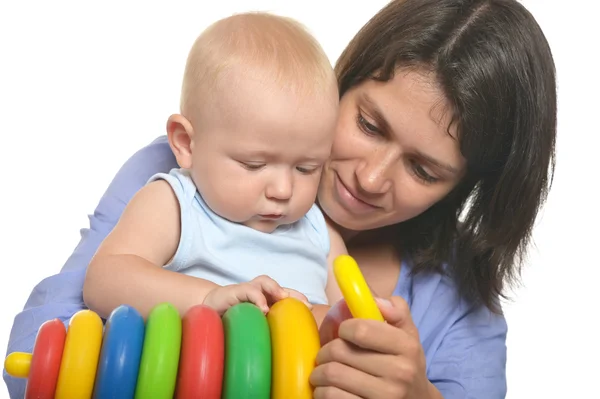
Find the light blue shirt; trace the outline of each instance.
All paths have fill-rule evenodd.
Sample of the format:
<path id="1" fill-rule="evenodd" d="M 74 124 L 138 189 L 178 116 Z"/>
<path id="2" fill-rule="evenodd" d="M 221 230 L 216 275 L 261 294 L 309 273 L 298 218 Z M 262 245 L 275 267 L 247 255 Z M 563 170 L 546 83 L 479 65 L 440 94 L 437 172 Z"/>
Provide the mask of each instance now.
<path id="1" fill-rule="evenodd" d="M 261 275 L 266 275 L 272 278 L 285 288 L 293 289 L 305 295 L 312 304 L 328 304 L 325 288 L 327 281 L 327 257 L 330 247 L 329 236 L 324 216 L 316 205 L 312 206 L 306 215 L 294 223 L 280 226 L 271 233 L 265 233 L 238 223 L 234 223 L 216 214 L 206 203 L 197 189 L 188 171 L 176 168 L 167 173 L 160 173 L 152 177 L 150 181 L 162 179 L 169 183 L 179 202 L 180 216 L 180 238 L 178 247 L 171 261 L 163 267 L 169 270 L 211 281 L 222 286 L 247 282 Z"/>
<path id="2" fill-rule="evenodd" d="M 427 362 L 427 376 L 440 391 L 446 399 L 500 399 L 506 396 L 506 346 L 507 326 L 503 316 L 493 314 L 482 306 L 470 306 L 458 297 L 455 284 L 449 278 L 434 274 L 423 274 L 412 277 L 410 273 L 411 265 L 405 261 L 401 266 L 400 278 L 393 295 L 402 296 L 409 304 L 412 317 L 419 331 L 421 341 Z M 38 329 L 44 321 L 57 317 L 67 325 L 70 318 L 74 313 L 85 308 L 82 296 L 82 289 L 87 265 L 101 242 L 116 224 L 126 204 L 141 187 L 156 173 L 166 173 L 178 166 L 170 148 L 166 137 L 162 136 L 133 155 L 119 171 L 104 194 L 90 219 L 90 226 L 81 230 L 81 241 L 59 273 L 45 279 L 34 288 L 22 312 L 16 315 L 8 344 L 7 353 L 18 351 L 31 352 Z M 4 371 L 4 378 L 12 398 L 23 398 L 26 380 L 11 378 Z"/>

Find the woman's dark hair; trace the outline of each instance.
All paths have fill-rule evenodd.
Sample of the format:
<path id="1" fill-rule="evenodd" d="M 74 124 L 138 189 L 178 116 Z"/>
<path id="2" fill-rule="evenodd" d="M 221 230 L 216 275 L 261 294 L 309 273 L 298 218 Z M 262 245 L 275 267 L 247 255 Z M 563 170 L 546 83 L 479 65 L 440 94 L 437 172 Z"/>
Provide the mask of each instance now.
<path id="1" fill-rule="evenodd" d="M 413 272 L 449 272 L 455 280 L 462 296 L 484 304 L 493 311 L 499 311 L 499 297 L 505 297 L 505 284 L 517 281 L 539 209 L 546 199 L 554 171 L 557 100 L 554 63 L 550 48 L 542 31 L 533 17 L 521 4 L 513 0 L 396 0 L 387 5 L 362 28 L 339 58 L 336 68 L 341 95 L 367 79 L 390 80 L 398 68 L 410 68 L 435 73 L 438 84 L 445 94 L 457 132 L 461 152 L 467 161 L 467 174 L 448 196 L 419 216 L 390 228 L 398 237 L 404 255 L 413 261 Z"/>

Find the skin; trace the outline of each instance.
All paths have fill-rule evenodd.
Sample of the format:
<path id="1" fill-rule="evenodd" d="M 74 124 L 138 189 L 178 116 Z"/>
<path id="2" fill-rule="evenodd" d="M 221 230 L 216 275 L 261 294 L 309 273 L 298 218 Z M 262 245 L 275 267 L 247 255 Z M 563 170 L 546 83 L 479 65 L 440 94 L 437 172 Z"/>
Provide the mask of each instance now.
<path id="1" fill-rule="evenodd" d="M 466 162 L 460 153 L 455 131 L 447 130 L 451 114 L 447 110 L 445 99 L 435 84 L 435 77 L 423 71 L 401 70 L 388 82 L 367 81 L 351 89 L 342 97 L 331 157 L 324 170 L 318 195 L 319 204 L 345 239 L 349 253 L 357 260 L 370 286 L 379 297 L 391 299 L 378 301 L 387 323 L 352 319 L 333 309 L 320 327 L 322 332 L 339 323 L 339 337 L 325 336 L 317 360 L 317 366 L 311 376 L 315 398 L 420 398 L 441 398 L 441 393 L 427 380 L 424 356 L 416 326 L 412 320 L 408 306 L 402 298 L 391 296 L 398 280 L 400 261 L 392 245 L 377 234 L 376 228 L 405 221 L 422 213 L 449 193 L 465 174 Z"/>
<path id="2" fill-rule="evenodd" d="M 403 222 L 422 213 L 447 195 L 456 185 L 464 173 L 465 161 L 460 153 L 454 131 L 450 136 L 446 131 L 451 115 L 445 110 L 445 101 L 433 83 L 433 76 L 412 71 L 401 71 L 389 82 L 368 81 L 348 91 L 340 101 L 340 110 L 331 157 L 326 166 L 319 190 L 319 203 L 327 215 L 338 225 L 349 231 L 363 231 Z"/>
<path id="3" fill-rule="evenodd" d="M 465 165 L 452 130 L 447 131 L 450 113 L 446 112 L 445 101 L 435 84 L 435 77 L 420 71 L 399 71 L 392 80 L 384 83 L 367 81 L 345 93 L 340 102 L 330 159 L 325 165 L 318 190 L 318 201 L 335 229 L 344 239 L 349 252 L 358 262 L 369 284 L 379 297 L 391 299 L 379 303 L 387 323 L 376 323 L 366 320 L 335 320 L 335 308 L 321 326 L 322 330 L 339 323 L 339 337 L 323 341 L 311 379 L 315 398 L 440 398 L 440 394 L 426 378 L 423 351 L 408 306 L 402 298 L 391 297 L 398 278 L 400 260 L 391 245 L 377 236 L 377 228 L 404 221 L 421 213 L 448 194 L 464 175 Z M 169 273 L 157 266 L 170 260 L 178 241 L 178 210 L 165 185 L 151 185 L 133 198 L 118 224 L 102 245 L 88 270 L 88 277 L 97 284 L 84 286 L 84 297 L 91 308 L 91 298 L 104 298 L 105 312 L 125 302 L 117 293 L 131 294 L 141 312 L 150 310 L 147 304 L 159 297 L 167 298 L 182 311 L 204 300 L 215 287 L 176 273 Z M 178 159 L 190 149 L 194 130 L 189 120 L 173 116 L 168 126 L 171 142 L 178 142 L 171 137 L 189 138 L 190 145 L 171 145 Z M 106 295 L 107 280 L 93 274 L 108 270 L 115 294 Z M 325 309 L 312 309 L 318 321 L 324 316 Z M 310 118 L 322 115 L 322 109 L 315 109 Z M 233 292 L 234 300 L 244 300 L 244 296 Z M 268 283 L 261 281 L 253 285 L 267 287 Z M 137 273 L 147 276 L 144 280 L 137 278 Z M 347 189 L 341 187 L 338 180 L 342 180 Z M 452 171 L 439 165 L 450 165 Z M 174 292 L 166 292 L 169 285 Z M 155 212 L 158 206 L 163 212 Z"/>
<path id="4" fill-rule="evenodd" d="M 298 221 L 314 204 L 323 168 L 330 154 L 338 111 L 338 95 L 331 70 L 331 85 L 320 90 L 304 93 L 291 92 L 268 79 L 268 71 L 240 70 L 234 67 L 223 76 L 218 93 L 213 93 L 211 104 L 169 117 L 167 125 L 169 143 L 180 167 L 187 170 L 208 206 L 221 217 L 267 234 L 274 232 L 278 228 Z M 321 305 L 312 306 L 303 294 L 287 287 L 281 287 L 269 276 L 259 276 L 249 282 L 220 286 L 209 281 L 169 271 L 162 267 L 173 259 L 180 242 L 180 217 L 179 203 L 170 185 L 165 180 L 157 180 L 140 189 L 128 204 L 116 226 L 103 242 L 88 267 L 83 292 L 86 305 L 103 317 L 108 317 L 111 311 L 121 303 L 129 303 L 145 318 L 159 302 L 170 302 L 184 315 L 190 307 L 202 303 L 215 309 L 221 314 L 238 302 L 253 302 L 266 313 L 272 303 L 289 296 L 301 299 L 312 309 L 319 324 L 330 307 Z M 328 259 L 329 278 L 325 290 L 330 305 L 340 300 L 341 293 L 333 277 L 332 266 L 334 258 L 346 252 L 342 239 L 335 230 L 330 229 L 331 248 Z"/>
<path id="5" fill-rule="evenodd" d="M 334 89 L 313 95 L 296 95 L 267 80 L 258 78 L 261 72 L 234 70 L 223 77 L 219 95 L 207 106 L 192 113 L 187 121 L 183 115 L 173 115 L 168 122 L 172 125 L 170 137 L 179 166 L 191 170 L 192 177 L 207 204 L 212 210 L 230 221 L 243 224 L 266 233 L 271 233 L 279 226 L 296 222 L 306 214 L 315 201 L 323 166 L 330 155 L 337 112 Z M 243 192 L 244 195 L 231 196 L 231 192 Z M 324 115 L 315 119 L 315 114 Z"/>

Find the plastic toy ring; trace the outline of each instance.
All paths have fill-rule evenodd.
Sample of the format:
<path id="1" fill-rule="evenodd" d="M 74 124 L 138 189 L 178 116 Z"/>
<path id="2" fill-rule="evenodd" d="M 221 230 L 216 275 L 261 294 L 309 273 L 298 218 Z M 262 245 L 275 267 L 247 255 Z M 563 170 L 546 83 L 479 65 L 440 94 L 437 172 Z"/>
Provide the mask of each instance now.
<path id="1" fill-rule="evenodd" d="M 271 343 L 269 327 L 266 317 L 258 307 L 251 303 L 240 303 L 228 309 L 222 317 L 225 336 L 225 365 L 223 387 L 223 399 L 270 399 L 272 361 L 271 356 Z"/>
<path id="2" fill-rule="evenodd" d="M 94 399 L 113 398 L 133 398 L 135 391 L 143 344 L 145 327 L 143 318 L 135 309 L 129 306 L 123 305 L 118 307 L 112 312 L 107 320 L 104 334 L 94 392 Z"/>
<path id="3" fill-rule="evenodd" d="M 182 323 L 182 338 L 181 351 L 176 392 L 176 399 L 200 398 L 209 399 L 220 399 L 221 397 L 224 363 L 224 339 L 223 324 L 219 315 L 214 309 L 203 305 L 198 305 L 189 309 L 184 316 Z"/>
<path id="4" fill-rule="evenodd" d="M 38 332 L 33 350 L 26 391 L 25 398 L 53 398 L 57 383 L 67 332 L 65 327 L 62 321 L 58 319 L 43 322 Z"/>
<path id="5" fill-rule="evenodd" d="M 272 365 L 273 375 L 271 399 L 313 399 L 313 390 L 309 382 L 310 375 L 315 366 L 315 362 L 320 346 L 319 332 L 315 319 L 308 307 L 300 301 L 294 298 L 286 298 L 274 304 L 267 315 L 271 334 L 273 356 Z"/>
<path id="6" fill-rule="evenodd" d="M 90 310 L 81 310 L 71 318 L 67 332 L 58 379 L 55 399 L 86 398 L 91 397 L 93 390 L 95 377 L 102 340 L 103 324 L 99 316 Z"/>
<path id="7" fill-rule="evenodd" d="M 19 378 L 28 378 L 24 398 L 29 399 L 35 398 L 38 399 L 54 398 L 55 391 L 61 363 L 66 336 L 66 330 L 61 320 L 57 319 L 53 319 L 45 322 L 41 325 L 36 338 L 33 350 L 33 354 L 18 352 L 11 353 L 5 360 L 5 369 L 9 375 Z"/>
<path id="8" fill-rule="evenodd" d="M 143 348 L 135 395 L 135 399 L 157 398 L 172 398 L 175 390 L 180 353 L 182 334 L 181 318 L 177 309 L 169 303 L 162 303 L 153 308 L 147 319 Z"/>
<path id="9" fill-rule="evenodd" d="M 334 260 L 333 271 L 338 284 L 353 317 L 358 318 L 369 319 L 385 321 L 363 276 L 355 260 L 350 255 L 341 255 Z"/>

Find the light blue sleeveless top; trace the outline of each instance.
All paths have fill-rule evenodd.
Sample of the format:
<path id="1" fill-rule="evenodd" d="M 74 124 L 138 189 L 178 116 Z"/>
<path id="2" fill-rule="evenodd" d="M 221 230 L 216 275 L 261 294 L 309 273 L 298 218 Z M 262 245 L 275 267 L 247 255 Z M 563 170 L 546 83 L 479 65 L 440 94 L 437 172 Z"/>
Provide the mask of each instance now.
<path id="1" fill-rule="evenodd" d="M 325 289 L 327 281 L 327 257 L 330 246 L 328 231 L 324 217 L 317 206 L 313 205 L 307 214 L 296 223 L 278 227 L 273 233 L 264 233 L 241 224 L 231 222 L 213 212 L 204 201 L 186 169 L 172 169 L 169 174 L 159 173 L 150 178 L 149 182 L 162 179 L 169 183 L 177 197 L 181 212 L 181 234 L 178 248 L 171 262 L 163 267 L 177 272 L 211 281 L 220 285 L 226 285 L 246 282 L 260 275 L 266 275 L 277 281 L 282 287 L 296 290 L 303 293 L 312 304 L 328 304 Z"/>

